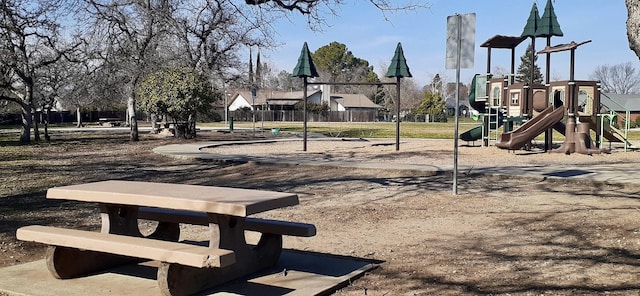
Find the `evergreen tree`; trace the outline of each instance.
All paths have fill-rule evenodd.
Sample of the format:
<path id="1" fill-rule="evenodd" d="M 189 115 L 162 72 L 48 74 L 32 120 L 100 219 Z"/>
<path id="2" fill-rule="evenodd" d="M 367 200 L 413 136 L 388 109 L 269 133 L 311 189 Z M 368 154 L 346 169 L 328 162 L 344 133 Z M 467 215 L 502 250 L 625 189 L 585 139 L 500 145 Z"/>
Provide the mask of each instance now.
<path id="1" fill-rule="evenodd" d="M 380 82 L 379 78 L 375 72 L 374 67 L 370 65 L 368 61 L 354 56 L 352 52 L 348 50 L 347 45 L 334 41 L 327 45 L 321 47 L 312 53 L 312 58 L 320 75 L 320 79 L 331 82 Z M 359 88 L 352 86 L 344 86 L 336 85 L 333 90 L 337 93 L 341 92 L 348 93 L 365 93 L 370 87 Z"/>
<path id="2" fill-rule="evenodd" d="M 432 121 L 441 122 L 446 122 L 447 120 L 446 114 L 445 112 L 446 108 L 445 101 L 439 93 L 433 93 L 429 91 L 423 91 L 423 97 L 420 103 L 410 112 L 414 115 L 426 114 L 430 115 Z"/>
<path id="3" fill-rule="evenodd" d="M 542 84 L 543 80 L 543 76 L 541 73 L 540 67 L 537 64 L 538 55 L 534 53 L 534 62 L 532 66 L 531 59 L 532 47 L 530 43 L 524 55 L 520 57 L 521 62 L 517 70 L 516 77 L 516 81 L 526 83 L 530 82 L 532 68 L 533 70 L 533 80 L 534 84 Z"/>
<path id="4" fill-rule="evenodd" d="M 254 84 L 258 90 L 259 89 L 262 88 L 262 79 L 263 81 L 262 72 L 262 65 L 260 59 L 260 51 L 258 51 L 256 62 L 256 67 L 254 80 Z"/>

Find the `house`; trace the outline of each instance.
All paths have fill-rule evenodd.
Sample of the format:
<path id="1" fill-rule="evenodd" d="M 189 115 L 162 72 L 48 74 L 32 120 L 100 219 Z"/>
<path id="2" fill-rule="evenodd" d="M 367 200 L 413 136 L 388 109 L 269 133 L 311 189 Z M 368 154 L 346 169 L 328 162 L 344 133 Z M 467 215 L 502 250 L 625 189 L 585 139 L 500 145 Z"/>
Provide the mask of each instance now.
<path id="1" fill-rule="evenodd" d="M 623 127 L 625 114 L 628 111 L 630 115 L 630 123 L 636 122 L 637 118 L 640 117 L 640 94 L 625 94 L 605 93 L 601 93 L 600 99 L 602 107 L 600 111 L 602 113 L 607 113 L 609 110 L 618 113 L 618 124 Z"/>
<path id="2" fill-rule="evenodd" d="M 250 91 L 240 91 L 232 95 L 229 102 L 228 111 L 234 111 L 241 110 L 246 108 L 250 110 L 254 110 L 254 106 L 263 106 L 266 102 L 266 95 L 261 92 L 256 92 L 255 101 Z"/>
<path id="3" fill-rule="evenodd" d="M 293 110 L 296 103 L 301 102 L 304 95 L 303 91 L 284 92 L 282 91 L 272 91 L 267 93 L 267 110 Z M 322 93 L 320 90 L 307 91 L 307 103 L 314 103 L 318 104 L 321 103 Z"/>
<path id="4" fill-rule="evenodd" d="M 267 91 L 261 90 L 256 93 L 255 100 L 249 91 L 241 91 L 232 96 L 229 106 L 229 111 L 234 111 L 246 108 L 250 110 L 281 110 L 293 110 L 296 103 L 302 102 L 303 92 L 299 91 L 286 92 L 284 91 Z M 330 111 L 376 111 L 383 107 L 372 102 L 369 98 L 362 94 L 331 94 L 328 86 L 323 86 L 319 89 L 315 89 L 307 91 L 307 102 L 317 104 L 326 103 L 329 107 Z"/>
<path id="5" fill-rule="evenodd" d="M 372 102 L 369 98 L 362 94 L 332 94 L 330 97 L 330 110 L 333 111 L 363 110 L 364 111 L 381 109 L 383 107 Z"/>

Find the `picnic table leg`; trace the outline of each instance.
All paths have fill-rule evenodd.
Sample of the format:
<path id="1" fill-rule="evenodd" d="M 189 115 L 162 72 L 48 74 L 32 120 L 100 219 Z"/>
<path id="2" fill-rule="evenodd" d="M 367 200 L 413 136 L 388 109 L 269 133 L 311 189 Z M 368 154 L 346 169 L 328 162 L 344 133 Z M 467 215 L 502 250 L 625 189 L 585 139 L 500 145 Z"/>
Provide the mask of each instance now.
<path id="1" fill-rule="evenodd" d="M 77 249 L 73 248 L 57 246 L 49 246 L 46 252 L 46 263 L 49 271 L 56 279 L 67 279 L 74 278 L 105 270 L 117 266 L 133 262 L 140 259 L 117 255 Z"/>
<path id="2" fill-rule="evenodd" d="M 84 250 L 73 248 L 56 246 L 52 246 L 47 249 L 46 258 L 47 266 L 51 274 L 58 279 L 64 279 L 73 278 L 105 270 L 120 265 L 141 261 L 141 259 L 99 252 Z M 100 205 L 101 211 L 102 225 L 101 232 L 106 233 L 142 237 L 137 222 L 138 211 L 137 207 L 133 207 L 114 205 Z M 157 239 L 172 241 L 178 241 L 179 235 L 179 226 L 177 223 L 159 222 L 155 232 L 146 237 Z"/>
<path id="3" fill-rule="evenodd" d="M 101 204 L 101 211 L 102 227 L 101 232 L 105 233 L 126 235 L 130 236 L 143 237 L 138 226 L 138 208 L 133 206 L 111 205 Z M 179 240 L 180 230 L 178 223 L 160 221 L 157 226 L 154 232 L 145 237 L 156 239 L 176 242 Z"/>
<path id="4" fill-rule="evenodd" d="M 282 235 L 272 234 L 263 234 L 257 245 L 250 245 L 246 243 L 244 232 L 244 218 L 221 215 L 210 215 L 210 222 L 211 236 L 215 235 L 214 226 L 219 228 L 219 245 L 209 247 L 233 250 L 236 257 L 236 264 L 221 268 L 197 268 L 171 263 L 161 262 L 158 271 L 158 282 L 163 295 L 189 295 L 245 276 L 260 270 L 273 266 L 278 262 L 282 249 Z"/>

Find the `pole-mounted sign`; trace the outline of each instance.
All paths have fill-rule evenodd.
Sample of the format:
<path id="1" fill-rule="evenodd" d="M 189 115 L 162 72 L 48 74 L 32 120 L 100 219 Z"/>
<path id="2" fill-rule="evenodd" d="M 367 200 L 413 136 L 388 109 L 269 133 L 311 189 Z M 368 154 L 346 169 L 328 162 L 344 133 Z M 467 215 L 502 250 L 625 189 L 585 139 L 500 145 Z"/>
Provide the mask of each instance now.
<path id="1" fill-rule="evenodd" d="M 453 181 L 453 194 L 457 195 L 458 154 L 458 141 L 459 133 L 458 129 L 459 125 L 460 73 L 460 68 L 473 68 L 474 64 L 476 16 L 474 12 L 469 14 L 458 14 L 447 17 L 446 63 L 446 69 L 456 69 L 456 100 L 455 105 L 454 156 Z"/>

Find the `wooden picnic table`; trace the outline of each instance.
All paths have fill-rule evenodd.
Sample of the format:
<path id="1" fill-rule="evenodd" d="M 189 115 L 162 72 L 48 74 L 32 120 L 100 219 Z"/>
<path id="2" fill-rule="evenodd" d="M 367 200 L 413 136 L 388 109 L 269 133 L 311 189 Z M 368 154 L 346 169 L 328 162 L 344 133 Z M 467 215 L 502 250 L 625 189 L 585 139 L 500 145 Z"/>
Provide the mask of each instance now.
<path id="1" fill-rule="evenodd" d="M 101 126 L 109 127 L 120 126 L 122 121 L 120 118 L 99 118 L 98 120 L 98 124 Z"/>
<path id="2" fill-rule="evenodd" d="M 18 239 L 49 244 L 46 259 L 49 270 L 57 278 L 71 278 L 102 271 L 111 267 L 142 259 L 157 260 L 161 262 L 158 271 L 158 283 L 164 295 L 189 295 L 274 265 L 278 262 L 282 249 L 282 235 L 315 236 L 315 227 L 310 224 L 252 218 L 249 215 L 298 204 L 297 194 L 223 187 L 112 180 L 52 188 L 47 191 L 47 198 L 99 203 L 102 223 L 101 233 L 44 226 L 28 226 L 20 228 L 17 232 Z M 185 223 L 209 225 L 210 238 L 208 246 L 198 246 L 179 242 L 179 223 Z M 143 237 L 138 227 L 138 218 L 159 220 L 155 233 Z M 245 239 L 245 229 L 263 233 L 257 245 L 248 244 Z"/>

